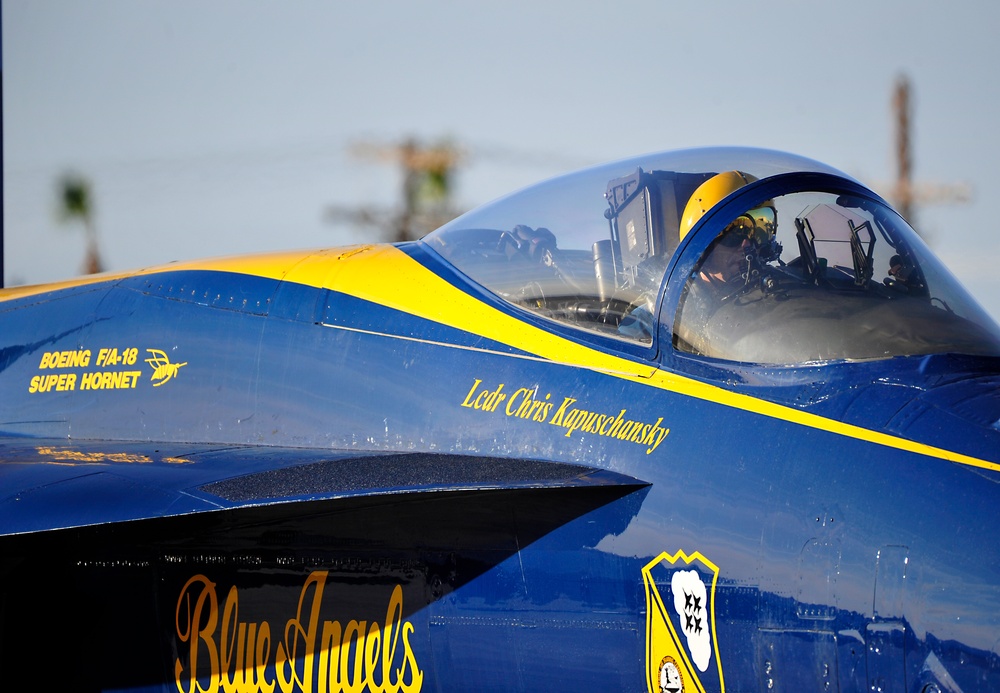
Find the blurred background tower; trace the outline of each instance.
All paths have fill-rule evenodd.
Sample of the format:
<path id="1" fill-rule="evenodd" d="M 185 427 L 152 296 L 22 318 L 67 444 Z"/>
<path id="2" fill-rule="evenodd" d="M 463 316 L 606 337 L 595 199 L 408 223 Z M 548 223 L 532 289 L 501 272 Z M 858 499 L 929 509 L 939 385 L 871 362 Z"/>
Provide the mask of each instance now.
<path id="1" fill-rule="evenodd" d="M 447 141 L 430 144 L 422 143 L 413 137 L 397 144 L 358 143 L 351 148 L 352 155 L 361 158 L 392 163 L 400 167 L 402 190 L 402 207 L 389 210 L 372 207 L 329 207 L 326 217 L 333 222 L 345 221 L 354 225 L 375 227 L 381 239 L 399 242 L 417 239 L 457 216 L 461 212 L 453 207 L 454 178 L 457 167 L 465 158 L 465 154 L 455 145 Z"/>
<path id="2" fill-rule="evenodd" d="M 912 163 L 910 147 L 910 118 L 911 114 L 910 97 L 910 84 L 908 78 L 904 75 L 900 75 L 896 80 L 893 92 L 892 103 L 896 123 L 895 132 L 896 177 L 893 195 L 896 208 L 904 218 L 912 222 L 913 215 Z"/>
<path id="3" fill-rule="evenodd" d="M 896 178 L 889 194 L 890 200 L 899 213 L 927 240 L 928 234 L 919 225 L 916 215 L 918 206 L 934 204 L 962 204 L 970 202 L 972 198 L 971 188 L 967 183 L 949 184 L 924 183 L 916 185 L 913 181 L 912 129 L 912 90 L 909 78 L 904 73 L 896 78 L 892 98 L 892 108 L 895 135 L 894 150 L 896 165 Z"/>

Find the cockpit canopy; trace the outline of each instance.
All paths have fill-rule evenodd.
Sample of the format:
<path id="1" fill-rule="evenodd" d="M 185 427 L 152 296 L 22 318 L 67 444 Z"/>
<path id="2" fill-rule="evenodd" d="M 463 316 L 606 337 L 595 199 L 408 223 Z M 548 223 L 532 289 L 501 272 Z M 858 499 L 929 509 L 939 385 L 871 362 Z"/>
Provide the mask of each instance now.
<path id="1" fill-rule="evenodd" d="M 510 303 L 563 324 L 644 346 L 669 336 L 673 349 L 695 356 L 760 364 L 795 364 L 840 360 L 863 360 L 941 353 L 1000 355 L 1000 330 L 898 215 L 873 193 L 835 169 L 797 156 L 762 150 L 722 148 L 665 153 L 593 168 L 526 189 L 466 214 L 423 239 L 427 245 L 461 272 Z"/>

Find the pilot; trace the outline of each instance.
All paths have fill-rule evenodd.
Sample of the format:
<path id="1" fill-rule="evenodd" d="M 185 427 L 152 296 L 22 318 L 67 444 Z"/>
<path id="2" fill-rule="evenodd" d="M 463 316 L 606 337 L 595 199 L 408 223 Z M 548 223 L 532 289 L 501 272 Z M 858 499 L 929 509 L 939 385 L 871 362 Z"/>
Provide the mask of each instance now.
<path id="1" fill-rule="evenodd" d="M 781 247 L 775 239 L 777 224 L 773 203 L 767 202 L 744 213 L 731 222 L 715 240 L 706 252 L 695 273 L 700 286 L 693 289 L 689 286 L 684 294 L 704 294 L 693 301 L 706 303 L 702 313 L 746 287 L 754 264 L 772 261 L 780 255 Z M 730 194 L 757 179 L 749 174 L 735 170 L 717 174 L 700 185 L 689 198 L 683 213 L 679 230 L 679 240 L 683 239 L 695 224 L 715 205 Z M 652 301 L 641 303 L 624 318 L 619 326 L 619 333 L 635 338 L 648 338 L 652 330 Z"/>
<path id="2" fill-rule="evenodd" d="M 685 287 L 675 326 L 675 336 L 680 347 L 696 353 L 715 355 L 711 344 L 714 331 L 708 323 L 723 303 L 755 287 L 754 281 L 764 264 L 777 259 L 782 247 L 776 240 L 777 220 L 774 205 L 769 201 L 745 212 L 730 222 L 709 246 Z M 680 227 L 680 235 L 682 239 L 709 210 L 727 196 L 755 180 L 754 176 L 738 171 L 729 171 L 715 175 L 697 188 L 686 205 Z"/>
<path id="3" fill-rule="evenodd" d="M 708 248 L 695 274 L 703 282 L 721 290 L 731 282 L 746 275 L 754 261 L 761 264 L 776 260 L 782 249 L 776 240 L 777 220 L 773 202 L 768 201 L 746 212 L 730 222 Z M 729 171 L 718 174 L 706 181 L 694 191 L 685 208 L 680 227 L 680 238 L 683 239 L 693 226 L 716 204 L 735 191 L 756 180 L 754 176 L 738 171 Z"/>
<path id="4" fill-rule="evenodd" d="M 727 226 L 719 236 L 712 243 L 698 269 L 697 276 L 703 282 L 721 291 L 725 291 L 730 282 L 740 278 L 747 271 L 748 257 L 756 249 L 753 238 L 755 227 L 746 215 L 741 215 Z"/>

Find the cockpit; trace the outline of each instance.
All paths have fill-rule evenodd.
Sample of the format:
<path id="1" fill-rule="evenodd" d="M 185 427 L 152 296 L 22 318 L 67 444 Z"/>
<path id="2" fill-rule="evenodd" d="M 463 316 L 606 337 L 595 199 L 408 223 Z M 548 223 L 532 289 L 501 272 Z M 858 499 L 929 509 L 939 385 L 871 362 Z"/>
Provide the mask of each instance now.
<path id="1" fill-rule="evenodd" d="M 811 160 L 772 151 L 722 148 L 671 152 L 593 168 L 526 189 L 464 215 L 426 237 L 424 243 L 462 273 L 511 304 L 566 326 L 640 347 L 668 349 L 694 357 L 762 364 L 794 364 L 875 359 L 943 353 L 1000 356 L 1000 330 L 899 215 L 875 194 L 841 172 Z"/>

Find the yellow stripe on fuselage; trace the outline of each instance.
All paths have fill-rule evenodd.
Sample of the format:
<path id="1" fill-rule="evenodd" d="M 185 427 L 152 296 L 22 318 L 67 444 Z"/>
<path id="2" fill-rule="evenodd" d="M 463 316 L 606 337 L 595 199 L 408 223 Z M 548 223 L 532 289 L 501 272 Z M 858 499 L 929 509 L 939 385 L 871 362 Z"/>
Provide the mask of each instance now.
<path id="1" fill-rule="evenodd" d="M 471 333 L 535 355 L 549 361 L 597 371 L 678 394 L 892 448 L 999 472 L 999 464 L 845 423 L 728 390 L 591 348 L 530 324 L 486 304 L 461 291 L 392 245 L 361 245 L 352 247 L 231 257 L 209 260 L 174 263 L 128 273 L 92 275 L 56 284 L 38 285 L 0 290 L 0 301 L 141 275 L 190 270 L 231 272 L 275 279 L 336 291 Z"/>
<path id="2" fill-rule="evenodd" d="M 333 250 L 322 251 L 294 251 L 256 255 L 232 256 L 203 260 L 176 262 L 143 269 L 124 272 L 108 272 L 82 276 L 54 283 L 20 286 L 0 289 L 0 302 L 44 294 L 61 290 L 118 281 L 131 277 L 191 270 L 229 272 L 282 280 L 297 266 L 317 256 L 322 257 Z M 342 254 L 344 249 L 336 249 L 337 254 Z"/>
<path id="3" fill-rule="evenodd" d="M 329 288 L 510 345 L 549 360 L 599 371 L 687 396 L 889 447 L 1000 472 L 999 464 L 845 423 L 731 391 L 592 349 L 519 320 L 481 302 L 458 289 L 392 246 L 380 246 L 372 253 L 359 253 L 337 275 L 337 285 Z"/>

